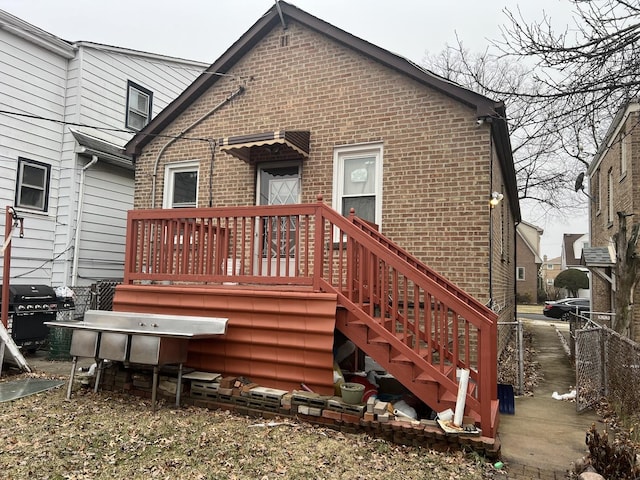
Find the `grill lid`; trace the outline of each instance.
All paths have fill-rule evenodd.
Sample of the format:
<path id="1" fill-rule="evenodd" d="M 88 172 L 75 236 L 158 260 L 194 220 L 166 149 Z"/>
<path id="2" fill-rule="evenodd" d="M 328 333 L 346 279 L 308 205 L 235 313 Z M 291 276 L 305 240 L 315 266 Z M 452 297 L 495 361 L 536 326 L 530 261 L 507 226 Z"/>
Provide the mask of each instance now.
<path id="1" fill-rule="evenodd" d="M 28 303 L 47 301 L 56 302 L 57 300 L 55 292 L 53 288 L 47 285 L 10 285 L 9 288 L 10 295 L 9 302 L 11 304 Z M 1 288 L 0 289 L 0 303 L 2 300 Z"/>

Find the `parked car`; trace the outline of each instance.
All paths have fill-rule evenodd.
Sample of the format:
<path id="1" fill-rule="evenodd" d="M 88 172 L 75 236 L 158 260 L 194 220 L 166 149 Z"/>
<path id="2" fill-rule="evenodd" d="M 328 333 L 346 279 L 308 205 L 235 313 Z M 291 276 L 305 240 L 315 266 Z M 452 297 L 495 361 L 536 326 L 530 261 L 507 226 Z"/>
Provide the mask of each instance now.
<path id="1" fill-rule="evenodd" d="M 587 298 L 567 298 L 555 301 L 546 301 L 543 310 L 544 316 L 568 321 L 571 313 L 582 313 L 590 311 L 590 300 Z"/>

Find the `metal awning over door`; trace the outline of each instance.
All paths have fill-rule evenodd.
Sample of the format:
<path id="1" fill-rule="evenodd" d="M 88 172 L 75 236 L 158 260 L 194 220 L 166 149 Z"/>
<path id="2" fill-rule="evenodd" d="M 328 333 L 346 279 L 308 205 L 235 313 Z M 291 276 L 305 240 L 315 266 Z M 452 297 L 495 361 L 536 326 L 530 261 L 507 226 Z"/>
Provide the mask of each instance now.
<path id="1" fill-rule="evenodd" d="M 248 163 L 254 164 L 260 161 L 268 161 L 301 160 L 309 157 L 310 131 L 275 131 L 271 132 L 227 137 L 219 140 L 220 149 Z"/>

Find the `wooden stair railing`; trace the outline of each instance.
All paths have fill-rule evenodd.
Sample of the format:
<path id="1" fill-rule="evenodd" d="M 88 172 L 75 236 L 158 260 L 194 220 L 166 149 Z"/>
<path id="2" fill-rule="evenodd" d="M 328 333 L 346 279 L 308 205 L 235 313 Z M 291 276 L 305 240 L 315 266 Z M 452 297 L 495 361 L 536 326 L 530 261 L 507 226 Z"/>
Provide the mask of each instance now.
<path id="1" fill-rule="evenodd" d="M 316 204 L 209 208 L 191 208 L 171 210 L 131 210 L 128 215 L 124 282 L 128 284 L 158 282 L 190 285 L 207 284 L 245 284 L 294 288 L 311 288 L 316 291 L 335 292 L 338 299 L 337 325 L 351 340 L 401 381 L 423 401 L 434 409 L 450 405 L 457 395 L 457 373 L 459 369 L 469 369 L 471 386 L 466 396 L 467 410 L 480 424 L 485 436 L 495 436 L 497 425 L 497 317 L 495 313 L 385 237 L 365 221 L 354 216 L 344 217 L 323 203 L 320 197 Z"/>
<path id="2" fill-rule="evenodd" d="M 399 247 L 355 215 L 348 218 L 323 205 L 316 216 L 316 255 L 314 268 L 319 274 L 322 267 L 322 277 L 314 280 L 319 290 L 337 292 L 339 308 L 336 326 L 361 349 L 381 365 L 431 408 L 438 411 L 454 407 L 458 389 L 457 374 L 459 369 L 470 369 L 470 385 L 466 397 L 466 412 L 479 423 L 484 435 L 494 437 L 497 430 L 498 416 L 497 385 L 497 316 L 489 309 Z"/>

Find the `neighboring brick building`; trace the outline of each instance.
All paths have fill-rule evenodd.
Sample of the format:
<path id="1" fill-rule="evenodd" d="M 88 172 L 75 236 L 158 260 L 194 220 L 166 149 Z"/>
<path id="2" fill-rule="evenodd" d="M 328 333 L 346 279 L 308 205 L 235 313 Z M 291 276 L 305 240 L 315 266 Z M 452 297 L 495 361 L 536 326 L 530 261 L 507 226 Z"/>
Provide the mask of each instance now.
<path id="1" fill-rule="evenodd" d="M 635 99 L 623 104 L 614 118 L 601 147 L 594 158 L 587 172 L 589 178 L 590 204 L 590 224 L 591 248 L 585 252 L 585 264 L 591 270 L 592 294 L 592 310 L 600 312 L 615 312 L 614 297 L 611 287 L 616 275 L 615 246 L 614 236 L 619 232 L 619 221 L 617 213 L 622 212 L 631 216 L 627 217 L 628 230 L 630 234 L 633 225 L 640 216 L 640 203 L 638 193 L 640 185 L 640 133 L 637 128 L 640 117 L 640 103 Z M 629 335 L 633 340 L 640 341 L 640 309 L 633 307 Z"/>
<path id="2" fill-rule="evenodd" d="M 517 225 L 516 232 L 516 293 L 518 297 L 518 301 L 524 303 L 537 303 L 538 291 L 541 286 L 540 269 L 542 262 L 540 255 L 540 237 L 543 233 L 543 230 L 536 226 L 526 222 L 522 222 Z"/>
<path id="3" fill-rule="evenodd" d="M 269 14 L 259 20 L 166 110 L 127 145 L 127 152 L 136 157 L 135 208 L 171 207 L 179 175 L 191 177 L 195 188 L 184 205 L 225 206 L 315 201 L 318 194 L 344 214 L 353 206 L 357 214 L 378 224 L 382 233 L 499 313 L 502 320 L 512 319 L 515 311 L 515 225 L 521 218 L 504 105 L 459 86 L 421 68 L 407 60 L 353 36 L 282 1 L 286 29 Z M 210 141 L 169 140 L 155 135 L 182 135 Z M 505 197 L 495 208 L 488 208 L 492 191 Z M 269 185 L 282 193 L 265 192 Z M 299 139 L 284 137 L 299 132 Z M 235 91 L 233 100 L 225 101 Z"/>

